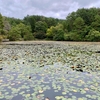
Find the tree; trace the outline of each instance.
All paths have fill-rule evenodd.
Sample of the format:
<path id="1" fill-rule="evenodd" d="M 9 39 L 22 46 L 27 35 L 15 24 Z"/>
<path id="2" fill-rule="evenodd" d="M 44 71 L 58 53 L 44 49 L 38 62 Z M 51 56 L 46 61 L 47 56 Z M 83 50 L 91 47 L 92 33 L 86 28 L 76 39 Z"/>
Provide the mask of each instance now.
<path id="1" fill-rule="evenodd" d="M 4 23 L 4 30 L 9 31 L 11 28 L 11 26 L 8 21 L 5 20 Z"/>
<path id="2" fill-rule="evenodd" d="M 35 28 L 34 37 L 40 39 L 44 39 L 46 36 L 47 24 L 45 22 L 39 21 L 35 23 Z"/>
<path id="3" fill-rule="evenodd" d="M 57 24 L 60 20 L 56 19 L 49 17 L 51 18 L 45 18 L 45 22 L 47 23 L 48 28 L 50 28 L 52 26 L 56 26 Z"/>
<path id="4" fill-rule="evenodd" d="M 82 41 L 80 34 L 74 32 L 70 32 L 66 34 L 64 34 L 64 40 L 69 41 Z"/>
<path id="5" fill-rule="evenodd" d="M 29 22 L 31 26 L 32 32 L 33 34 L 35 27 L 35 21 L 33 17 L 30 17 Z"/>
<path id="6" fill-rule="evenodd" d="M 77 34 L 81 39 L 82 41 L 86 33 L 85 26 L 86 28 L 84 21 L 81 17 L 77 17 L 74 22 L 73 25 L 73 32 L 77 33 Z"/>
<path id="7" fill-rule="evenodd" d="M 22 39 L 21 38 L 21 34 L 20 30 L 16 27 L 12 27 L 10 31 L 9 30 L 9 35 L 8 36 L 9 40 L 14 41 Z"/>
<path id="8" fill-rule="evenodd" d="M 27 40 L 33 40 L 34 38 L 32 34 L 30 33 L 25 35 L 24 34 L 24 38 L 25 42 Z"/>
<path id="9" fill-rule="evenodd" d="M 32 30 L 32 34 L 34 31 L 35 25 L 35 21 L 34 16 L 28 16 L 30 15 L 26 16 L 24 19 L 24 23 L 27 25 L 30 25 Z"/>
<path id="10" fill-rule="evenodd" d="M 83 29 L 84 25 L 84 21 L 81 17 L 77 17 L 74 22 L 73 24 L 74 28 L 74 30 L 78 32 L 79 34 L 82 29 Z"/>
<path id="11" fill-rule="evenodd" d="M 9 30 L 10 32 L 11 26 L 9 22 L 6 18 L 5 16 L 3 19 L 4 26 L 3 31 L 4 29 L 4 35 L 8 35 Z"/>
<path id="12" fill-rule="evenodd" d="M 54 34 L 55 30 L 55 28 L 56 27 L 52 26 L 51 27 L 47 29 L 47 33 L 46 34 L 47 38 L 52 39 L 53 39 Z"/>
<path id="13" fill-rule="evenodd" d="M 64 40 L 64 31 L 61 29 L 56 29 L 53 37 L 53 40 L 62 41 Z"/>
<path id="14" fill-rule="evenodd" d="M 54 37 L 53 35 L 53 40 L 58 40 L 59 41 L 64 40 L 64 34 L 63 25 L 61 24 L 59 24 L 55 26 Z"/>
<path id="15" fill-rule="evenodd" d="M 94 21 L 94 23 L 93 21 L 91 25 L 92 27 L 93 28 L 98 31 L 100 32 L 100 15 L 96 15 Z"/>
<path id="16" fill-rule="evenodd" d="M 20 32 L 15 28 L 13 27 L 10 31 L 8 36 L 9 40 L 14 41 L 22 39 L 21 38 Z"/>
<path id="17" fill-rule="evenodd" d="M 62 22 L 63 28 L 63 29 L 67 34 L 68 32 L 68 25 L 66 21 L 64 21 Z"/>
<path id="18" fill-rule="evenodd" d="M 23 38 L 24 36 L 25 35 L 29 33 L 31 33 L 31 27 L 22 23 L 19 24 L 15 26 L 20 32 L 21 37 Z"/>
<path id="19" fill-rule="evenodd" d="M 87 41 L 100 41 L 100 32 L 93 29 L 91 30 L 90 31 L 86 37 Z"/>
<path id="20" fill-rule="evenodd" d="M 76 18 L 76 14 L 77 13 L 73 12 L 67 16 L 66 20 L 66 24 L 68 32 L 72 31 L 73 29 L 73 24 Z"/>
<path id="21" fill-rule="evenodd" d="M 11 27 L 14 26 L 19 25 L 17 24 L 23 23 L 23 20 L 15 18 L 5 17 L 5 20 L 8 21 Z"/>
<path id="22" fill-rule="evenodd" d="M 9 32 L 9 36 L 8 37 L 9 39 L 14 41 L 19 40 L 26 39 L 24 40 L 29 40 L 31 35 L 33 39 L 33 37 L 31 31 L 31 30 L 30 26 L 25 25 L 22 23 L 21 23 L 17 25 L 12 27 L 10 31 Z M 28 37 L 28 35 L 29 35 L 29 36 Z M 26 36 L 27 36 L 27 37 L 26 38 Z"/>
<path id="23" fill-rule="evenodd" d="M 47 31 L 46 36 L 50 39 L 56 40 L 61 41 L 59 40 L 64 40 L 64 34 L 63 25 L 62 24 L 58 24 L 58 25 L 54 27 L 55 26 L 51 26 Z"/>
<path id="24" fill-rule="evenodd" d="M 1 14 L 0 15 L 0 34 L 1 34 L 5 33 L 3 31 L 4 26 L 3 22 L 3 18 Z"/>
<path id="25" fill-rule="evenodd" d="M 94 20 L 94 16 L 97 15 L 98 11 L 98 8 L 88 8 L 90 9 L 86 8 L 81 8 L 83 9 L 79 9 L 76 11 L 77 17 L 79 17 L 83 18 L 84 21 L 87 26 L 91 25 L 91 24 Z"/>

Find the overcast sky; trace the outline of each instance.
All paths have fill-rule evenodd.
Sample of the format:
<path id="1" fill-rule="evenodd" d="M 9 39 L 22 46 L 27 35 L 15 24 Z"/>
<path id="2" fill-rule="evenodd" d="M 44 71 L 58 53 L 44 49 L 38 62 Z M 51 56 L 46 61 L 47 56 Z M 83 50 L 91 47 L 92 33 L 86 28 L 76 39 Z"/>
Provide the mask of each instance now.
<path id="1" fill-rule="evenodd" d="M 48 17 L 52 17 L 56 18 L 65 19 L 67 15 L 73 11 L 75 11 L 80 8 L 84 8 L 82 7 L 86 8 L 95 7 L 100 7 L 100 0 L 0 0 L 0 13 L 4 16 L 6 16 L 18 18 L 23 18 L 27 15 L 42 15 Z"/>

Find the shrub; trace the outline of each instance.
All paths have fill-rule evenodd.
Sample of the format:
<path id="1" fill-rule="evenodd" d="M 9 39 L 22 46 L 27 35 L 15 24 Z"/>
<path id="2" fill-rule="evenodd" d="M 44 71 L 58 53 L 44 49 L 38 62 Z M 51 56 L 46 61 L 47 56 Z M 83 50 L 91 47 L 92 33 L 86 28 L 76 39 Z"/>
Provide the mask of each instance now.
<path id="1" fill-rule="evenodd" d="M 3 38 L 0 34 L 0 42 L 1 42 Z"/>
<path id="2" fill-rule="evenodd" d="M 89 41 L 100 41 L 100 32 L 93 29 L 89 31 L 91 32 L 88 33 L 88 35 L 86 35 L 86 40 Z"/>
<path id="3" fill-rule="evenodd" d="M 10 33 L 10 35 L 8 37 L 9 40 L 12 41 L 20 40 L 21 39 L 21 35 L 16 33 Z"/>
<path id="4" fill-rule="evenodd" d="M 27 40 L 33 40 L 34 38 L 32 34 L 30 33 L 25 35 L 24 34 L 24 38 L 25 42 Z"/>
<path id="5" fill-rule="evenodd" d="M 53 35 L 53 40 L 57 40 L 58 41 L 64 40 L 64 31 L 61 29 L 57 29 L 55 32 L 54 37 Z"/>

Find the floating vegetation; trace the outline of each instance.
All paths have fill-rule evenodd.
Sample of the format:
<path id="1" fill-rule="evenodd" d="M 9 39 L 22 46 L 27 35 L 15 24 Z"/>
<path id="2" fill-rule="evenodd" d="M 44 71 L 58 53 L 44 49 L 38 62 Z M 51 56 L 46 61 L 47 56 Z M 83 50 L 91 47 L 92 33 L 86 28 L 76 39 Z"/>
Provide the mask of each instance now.
<path id="1" fill-rule="evenodd" d="M 52 100 L 100 100 L 100 55 L 98 51 L 100 50 L 100 46 L 98 45 L 87 45 L 89 44 L 81 45 L 62 44 L 54 42 L 56 43 L 46 44 L 26 44 L 28 45 L 23 44 L 17 45 L 18 44 L 10 45 L 5 45 L 0 48 L 0 100 Z"/>

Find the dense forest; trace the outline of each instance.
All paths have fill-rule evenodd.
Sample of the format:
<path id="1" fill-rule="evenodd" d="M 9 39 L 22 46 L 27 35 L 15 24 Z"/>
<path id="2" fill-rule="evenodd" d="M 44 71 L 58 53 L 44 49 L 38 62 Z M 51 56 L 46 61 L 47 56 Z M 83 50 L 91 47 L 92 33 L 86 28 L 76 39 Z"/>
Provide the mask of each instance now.
<path id="1" fill-rule="evenodd" d="M 11 41 L 31 40 L 48 40 L 65 41 L 100 41 L 100 8 L 82 8 L 80 9 L 79 9 L 75 12 L 70 13 L 64 20 L 60 19 L 35 15 L 31 15 L 31 16 L 28 15 L 22 19 L 11 18 L 4 16 L 1 13 L 0 16 L 0 41 L 2 41 L 2 39 L 8 39 Z"/>

